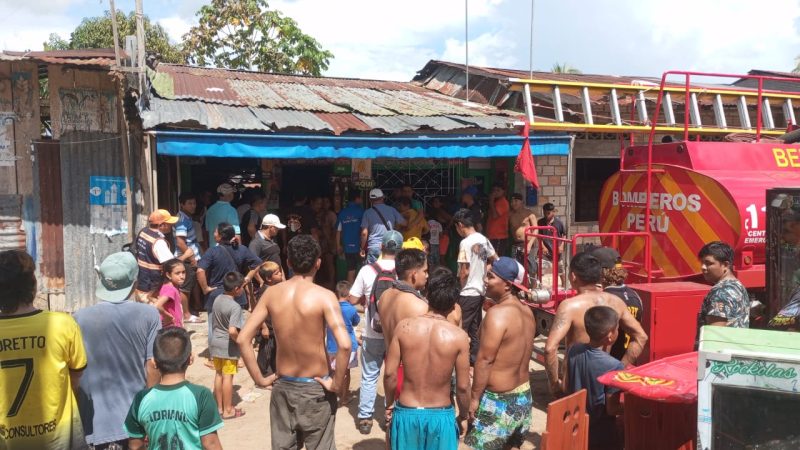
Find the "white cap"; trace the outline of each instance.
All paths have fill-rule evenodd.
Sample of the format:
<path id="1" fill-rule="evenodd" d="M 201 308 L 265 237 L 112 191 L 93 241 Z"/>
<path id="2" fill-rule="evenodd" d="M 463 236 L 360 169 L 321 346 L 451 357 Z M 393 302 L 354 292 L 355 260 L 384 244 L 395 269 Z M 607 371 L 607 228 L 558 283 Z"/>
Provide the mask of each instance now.
<path id="1" fill-rule="evenodd" d="M 261 225 L 263 226 L 261 227 L 274 226 L 279 229 L 283 229 L 286 228 L 286 225 L 282 224 L 279 219 L 277 215 L 271 214 L 267 214 L 263 219 Z"/>
<path id="2" fill-rule="evenodd" d="M 224 195 L 230 194 L 235 192 L 235 189 L 231 184 L 227 183 L 221 183 L 217 188 L 217 192 Z"/>
<path id="3" fill-rule="evenodd" d="M 375 189 L 370 190 L 369 195 L 370 199 L 374 199 L 383 198 L 384 196 L 382 190 L 378 188 L 373 188 Z"/>

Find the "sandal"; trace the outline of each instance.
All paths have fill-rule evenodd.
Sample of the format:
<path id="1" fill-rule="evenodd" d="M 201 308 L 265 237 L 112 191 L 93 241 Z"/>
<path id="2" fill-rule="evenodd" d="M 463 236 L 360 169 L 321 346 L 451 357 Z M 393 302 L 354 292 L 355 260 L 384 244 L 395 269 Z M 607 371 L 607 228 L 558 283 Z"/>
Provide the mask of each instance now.
<path id="1" fill-rule="evenodd" d="M 185 319 L 182 323 L 196 324 L 205 323 L 206 321 L 197 316 L 193 315 L 191 315 L 189 319 Z"/>
<path id="2" fill-rule="evenodd" d="M 229 420 L 236 419 L 242 417 L 246 414 L 242 409 L 234 408 L 234 414 L 231 416 L 222 416 L 223 421 L 224 420 Z"/>
<path id="3" fill-rule="evenodd" d="M 373 423 L 371 419 L 360 419 L 358 423 L 358 429 L 360 433 L 365 435 L 370 434 Z"/>

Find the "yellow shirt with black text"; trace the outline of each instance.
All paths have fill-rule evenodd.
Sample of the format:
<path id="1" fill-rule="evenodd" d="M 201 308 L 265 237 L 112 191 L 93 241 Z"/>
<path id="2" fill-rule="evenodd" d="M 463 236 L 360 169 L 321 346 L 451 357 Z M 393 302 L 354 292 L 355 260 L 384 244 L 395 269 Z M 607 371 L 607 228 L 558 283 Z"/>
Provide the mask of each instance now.
<path id="1" fill-rule="evenodd" d="M 79 326 L 72 317 L 64 313 L 44 311 L 36 311 L 28 314 L 0 318 L 0 450 L 65 449 L 71 450 L 87 448 L 74 394 L 70 382 L 70 371 L 82 371 L 88 363 Z"/>

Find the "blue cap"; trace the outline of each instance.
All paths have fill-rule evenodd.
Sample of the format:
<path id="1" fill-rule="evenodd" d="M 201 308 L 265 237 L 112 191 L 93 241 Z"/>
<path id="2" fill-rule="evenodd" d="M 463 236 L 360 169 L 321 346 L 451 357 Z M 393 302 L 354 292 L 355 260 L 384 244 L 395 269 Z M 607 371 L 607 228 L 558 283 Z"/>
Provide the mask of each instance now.
<path id="1" fill-rule="evenodd" d="M 491 270 L 495 275 L 504 280 L 525 291 L 529 290 L 523 285 L 524 269 L 515 259 L 508 257 L 500 257 L 491 264 Z"/>

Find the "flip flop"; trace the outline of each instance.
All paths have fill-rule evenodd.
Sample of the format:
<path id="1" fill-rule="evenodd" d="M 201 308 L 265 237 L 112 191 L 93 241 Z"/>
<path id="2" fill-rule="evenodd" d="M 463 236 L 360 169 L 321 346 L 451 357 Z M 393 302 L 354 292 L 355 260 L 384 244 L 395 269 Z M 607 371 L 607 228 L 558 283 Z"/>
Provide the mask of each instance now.
<path id="1" fill-rule="evenodd" d="M 197 316 L 193 315 L 188 319 L 184 319 L 183 323 L 196 324 L 205 323 L 206 321 Z"/>
<path id="2" fill-rule="evenodd" d="M 224 420 L 231 420 L 236 419 L 242 417 L 246 414 L 245 411 L 241 410 L 242 409 L 235 408 L 234 411 L 234 415 L 230 416 L 222 416 L 223 421 Z"/>

